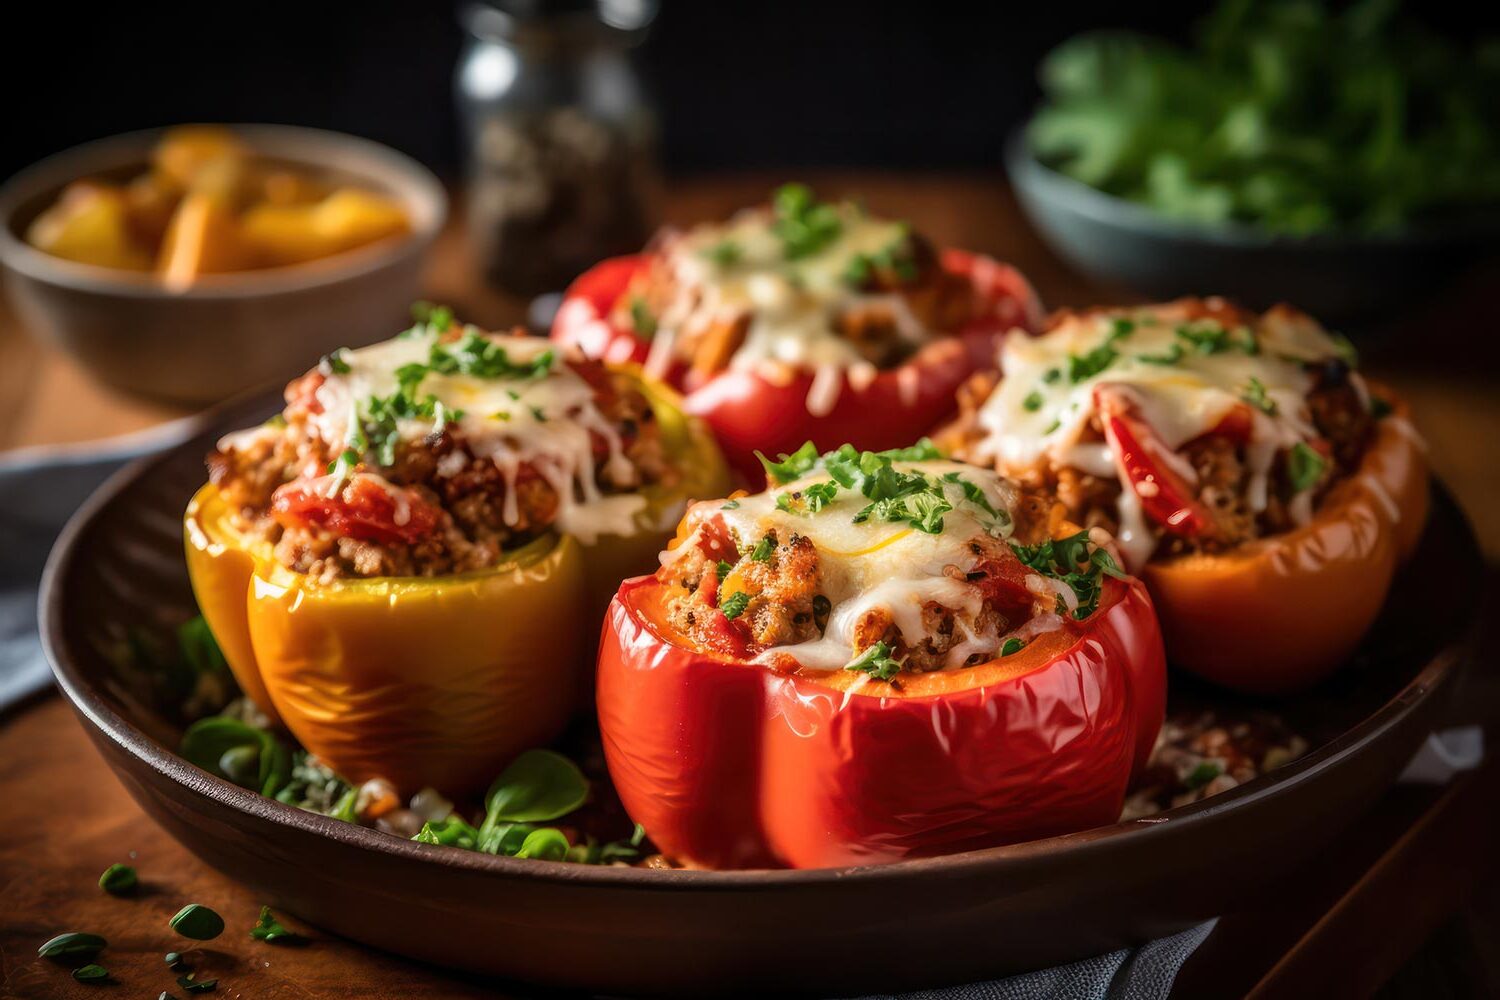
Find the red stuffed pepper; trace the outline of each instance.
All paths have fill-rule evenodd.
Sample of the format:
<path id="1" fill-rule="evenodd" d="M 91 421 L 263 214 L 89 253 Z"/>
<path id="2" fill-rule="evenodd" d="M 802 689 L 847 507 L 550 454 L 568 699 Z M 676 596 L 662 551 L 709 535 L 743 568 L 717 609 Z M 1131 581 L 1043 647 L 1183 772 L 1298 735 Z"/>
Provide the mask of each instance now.
<path id="1" fill-rule="evenodd" d="M 554 323 L 553 338 L 608 360 L 635 360 L 685 394 L 686 408 L 710 424 L 731 463 L 753 482 L 760 474 L 754 453 L 788 452 L 810 438 L 822 448 L 849 441 L 859 447 L 890 448 L 910 441 L 912 428 L 930 427 L 954 412 L 954 392 L 973 372 L 992 366 L 999 339 L 1014 327 L 1036 330 L 1040 318 L 1037 298 L 1017 271 L 988 258 L 953 250 L 939 251 L 902 223 L 878 219 L 851 203 L 820 203 L 802 185 L 785 185 L 768 208 L 743 211 L 726 223 L 662 234 L 645 254 L 606 261 L 580 277 L 569 291 Z"/>
<path id="2" fill-rule="evenodd" d="M 939 460 L 929 446 L 877 454 L 845 448 L 820 458 L 810 445 L 770 468 L 775 484 L 764 493 L 693 505 L 656 575 L 625 582 L 609 610 L 600 652 L 597 704 L 607 763 L 625 807 L 667 855 L 689 865 L 717 868 L 841 866 L 952 852 L 1068 832 L 1116 821 L 1132 775 L 1144 765 L 1163 719 L 1165 694 L 1163 646 L 1143 585 L 1119 572 L 1107 535 L 1069 526 L 1055 503 L 1023 493 L 991 471 Z"/>
<path id="3" fill-rule="evenodd" d="M 1260 316 L 1216 299 L 1192 299 L 1156 306 L 1059 314 L 1042 336 L 1007 342 L 1001 353 L 1001 383 L 981 377 L 962 396 L 964 413 L 939 439 L 945 449 L 1057 496 L 1077 523 L 1102 527 L 1117 536 L 1128 567 L 1151 588 L 1173 662 L 1224 685 L 1256 693 L 1285 693 L 1314 683 L 1346 660 L 1381 608 L 1398 562 L 1415 547 L 1425 516 L 1428 480 L 1421 445 L 1399 401 L 1355 372 L 1350 348 L 1304 314 L 1282 305 Z"/>

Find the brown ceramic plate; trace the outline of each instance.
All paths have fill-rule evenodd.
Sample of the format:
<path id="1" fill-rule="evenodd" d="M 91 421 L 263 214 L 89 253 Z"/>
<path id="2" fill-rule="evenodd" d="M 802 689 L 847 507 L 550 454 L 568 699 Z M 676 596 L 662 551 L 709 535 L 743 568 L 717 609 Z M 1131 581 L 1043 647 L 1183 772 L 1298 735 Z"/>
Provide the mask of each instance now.
<path id="1" fill-rule="evenodd" d="M 933 987 L 1059 963 L 1167 934 L 1222 912 L 1271 875 L 1322 845 L 1389 785 L 1436 720 L 1467 647 L 1476 618 L 1481 567 L 1473 534 L 1448 494 L 1438 487 L 1426 536 L 1355 663 L 1317 691 L 1274 707 L 1312 742 L 1312 752 L 1264 777 L 1204 801 L 1141 820 L 1008 847 L 872 867 L 800 871 L 688 872 L 592 867 L 497 857 L 413 843 L 277 803 L 210 776 L 172 753 L 180 731 L 113 664 L 110 654 L 134 626 L 169 628 L 195 612 L 181 553 L 180 512 L 203 477 L 201 459 L 220 433 L 253 423 L 277 409 L 273 399 L 230 405 L 203 418 L 202 433 L 172 452 L 140 461 L 111 479 L 74 517 L 54 550 L 43 581 L 42 633 L 58 679 L 98 748 L 137 801 L 169 832 L 210 864 L 256 889 L 266 901 L 333 932 L 418 959 L 532 983 L 621 993 L 802 991 L 826 995 Z M 1247 703 L 1173 677 L 1175 701 L 1242 711 Z"/>

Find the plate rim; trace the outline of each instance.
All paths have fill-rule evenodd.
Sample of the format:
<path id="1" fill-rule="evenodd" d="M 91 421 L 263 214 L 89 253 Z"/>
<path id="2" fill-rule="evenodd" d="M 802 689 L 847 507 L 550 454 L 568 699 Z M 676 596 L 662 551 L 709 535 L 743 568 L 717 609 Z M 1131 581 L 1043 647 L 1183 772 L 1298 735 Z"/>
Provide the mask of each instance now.
<path id="1" fill-rule="evenodd" d="M 150 769 L 190 792 L 253 818 L 409 863 L 428 864 L 491 876 L 598 889 L 655 890 L 665 892 L 788 889 L 838 882 L 879 883 L 937 874 L 957 877 L 977 869 L 1004 870 L 1062 854 L 1082 858 L 1107 849 L 1120 837 L 1164 838 L 1183 825 L 1239 812 L 1287 787 L 1312 779 L 1377 740 L 1451 682 L 1478 632 L 1477 598 L 1470 597 L 1465 629 L 1448 638 L 1384 704 L 1324 745 L 1270 773 L 1203 800 L 1148 816 L 1037 840 L 949 854 L 862 865 L 805 869 L 653 869 L 512 858 L 411 841 L 275 801 L 199 769 L 115 711 L 67 654 L 63 584 L 83 553 L 79 543 L 100 513 L 130 487 L 211 433 L 224 433 L 229 420 L 271 399 L 269 388 L 243 393 L 188 419 L 187 438 L 163 450 L 136 458 L 107 478 L 69 518 L 50 551 L 38 588 L 38 617 L 41 642 L 58 687 L 87 724 Z M 1468 518 L 1436 476 L 1430 485 L 1434 498 L 1460 520 L 1465 531 L 1473 535 Z"/>

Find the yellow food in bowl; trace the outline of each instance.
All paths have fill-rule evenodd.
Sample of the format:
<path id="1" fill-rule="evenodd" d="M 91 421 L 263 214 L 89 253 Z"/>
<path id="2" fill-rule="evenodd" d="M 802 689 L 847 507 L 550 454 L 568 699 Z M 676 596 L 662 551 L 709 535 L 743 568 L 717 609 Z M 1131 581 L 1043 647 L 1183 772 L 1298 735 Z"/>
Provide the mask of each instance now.
<path id="1" fill-rule="evenodd" d="M 348 251 L 409 232 L 412 223 L 400 201 L 375 191 L 334 182 L 311 166 L 266 160 L 227 127 L 185 126 L 169 130 L 154 149 L 147 172 L 123 182 L 95 179 L 75 180 L 26 230 L 27 243 L 53 256 L 92 265 L 139 272 L 154 271 L 169 288 L 183 289 L 204 275 L 299 264 Z"/>

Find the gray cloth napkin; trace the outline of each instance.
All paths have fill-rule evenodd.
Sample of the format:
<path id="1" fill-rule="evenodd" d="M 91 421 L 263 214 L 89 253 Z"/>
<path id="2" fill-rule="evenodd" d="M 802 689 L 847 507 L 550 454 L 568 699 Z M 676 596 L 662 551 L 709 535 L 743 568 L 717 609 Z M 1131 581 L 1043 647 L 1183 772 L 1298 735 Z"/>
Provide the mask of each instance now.
<path id="1" fill-rule="evenodd" d="M 143 433 L 79 448 L 40 448 L 0 455 L 0 712 L 50 684 L 52 675 L 41 648 L 37 628 L 37 584 L 50 547 L 69 517 L 97 486 L 131 459 L 174 444 L 189 436 L 188 422 L 181 421 Z M 1179 968 L 1213 928 L 1211 921 L 1176 935 L 1133 949 L 1124 949 L 1073 964 L 990 982 L 906 995 L 911 1000 L 1018 1000 L 1022 998 L 1055 998 L 1059 1000 L 1143 1000 L 1166 997 Z"/>
<path id="2" fill-rule="evenodd" d="M 37 586 L 49 550 L 68 518 L 103 480 L 132 459 L 180 442 L 190 434 L 190 420 L 179 420 L 143 432 L 81 446 L 39 447 L 0 454 L 0 712 L 48 685 L 53 677 L 41 648 L 37 627 Z"/>

